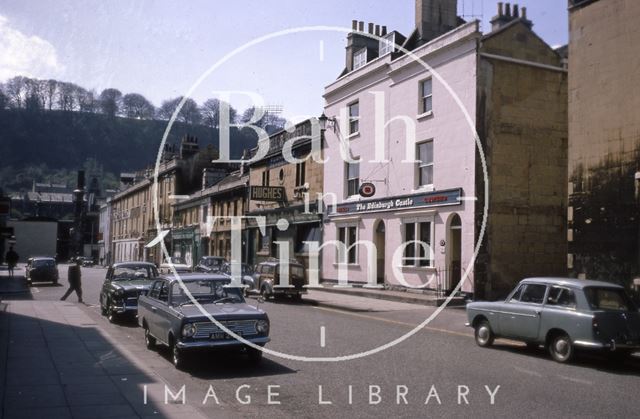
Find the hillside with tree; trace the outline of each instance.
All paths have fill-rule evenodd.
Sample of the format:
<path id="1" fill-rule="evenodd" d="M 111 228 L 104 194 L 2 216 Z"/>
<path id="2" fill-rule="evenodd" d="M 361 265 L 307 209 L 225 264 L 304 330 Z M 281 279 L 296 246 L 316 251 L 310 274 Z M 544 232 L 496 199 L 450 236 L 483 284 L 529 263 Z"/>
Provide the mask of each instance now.
<path id="1" fill-rule="evenodd" d="M 98 93 L 74 84 L 52 80 L 39 80 L 18 76 L 0 85 L 0 185 L 6 192 L 29 188 L 33 182 L 69 182 L 76 170 L 88 166 L 102 174 L 106 186 L 116 186 L 119 172 L 141 170 L 154 164 L 167 123 L 183 98 L 179 97 L 166 100 L 157 108 L 140 93 L 124 93 L 110 87 Z M 167 140 L 167 144 L 177 144 L 186 133 L 197 137 L 202 148 L 210 144 L 217 148 L 219 140 L 218 122 L 221 104 L 218 99 L 208 99 L 201 105 L 188 97 L 178 114 Z M 231 150 L 233 158 L 240 158 L 244 149 L 255 147 L 258 138 L 252 129 L 239 130 L 231 127 Z M 256 124 L 270 132 L 283 128 L 286 121 L 277 115 L 266 113 Z M 253 117 L 255 109 L 250 108 L 241 113 L 230 107 L 231 122 L 246 122 Z"/>

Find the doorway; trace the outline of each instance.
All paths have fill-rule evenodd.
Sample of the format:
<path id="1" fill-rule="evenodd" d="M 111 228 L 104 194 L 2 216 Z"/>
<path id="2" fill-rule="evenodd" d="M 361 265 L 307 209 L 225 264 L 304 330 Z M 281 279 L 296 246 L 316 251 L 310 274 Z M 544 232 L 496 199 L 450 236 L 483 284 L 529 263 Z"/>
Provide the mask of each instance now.
<path id="1" fill-rule="evenodd" d="M 447 240 L 446 247 L 447 251 L 446 255 L 447 267 L 446 269 L 448 274 L 444 285 L 445 290 L 451 290 L 457 286 L 461 278 L 461 235 L 462 229 L 460 216 L 457 214 L 452 214 L 449 219 L 447 233 Z"/>
<path id="2" fill-rule="evenodd" d="M 385 284 L 385 225 L 383 220 L 378 220 L 375 225 L 374 236 L 374 242 L 376 247 L 377 259 L 377 276 L 376 274 L 378 284 Z"/>

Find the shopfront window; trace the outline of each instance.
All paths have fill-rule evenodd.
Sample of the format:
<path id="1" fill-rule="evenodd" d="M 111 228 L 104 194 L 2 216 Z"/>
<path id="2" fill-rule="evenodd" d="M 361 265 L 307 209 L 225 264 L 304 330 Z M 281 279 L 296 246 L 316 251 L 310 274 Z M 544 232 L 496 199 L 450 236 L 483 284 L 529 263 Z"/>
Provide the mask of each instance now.
<path id="1" fill-rule="evenodd" d="M 343 264 L 355 264 L 357 261 L 357 246 L 354 246 L 357 240 L 357 226 L 345 226 L 338 228 L 338 241 L 345 245 L 343 246 L 338 246 L 337 251 L 337 262 Z"/>
<path id="2" fill-rule="evenodd" d="M 414 222 L 403 224 L 404 234 L 404 242 L 406 245 L 403 257 L 403 266 L 416 267 L 427 267 L 432 266 L 431 237 L 432 222 Z"/>

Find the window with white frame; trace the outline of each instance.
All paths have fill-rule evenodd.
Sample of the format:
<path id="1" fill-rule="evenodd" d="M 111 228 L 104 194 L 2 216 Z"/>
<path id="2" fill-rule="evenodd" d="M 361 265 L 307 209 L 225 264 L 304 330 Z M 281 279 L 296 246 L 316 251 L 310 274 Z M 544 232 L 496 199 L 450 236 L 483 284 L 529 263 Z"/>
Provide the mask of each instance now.
<path id="1" fill-rule="evenodd" d="M 351 196 L 358 195 L 359 191 L 360 182 L 359 175 L 359 162 L 355 162 L 351 163 L 346 163 L 346 175 L 347 197 Z"/>
<path id="2" fill-rule="evenodd" d="M 342 264 L 357 264 L 357 246 L 353 245 L 357 242 L 357 228 L 354 224 L 353 226 L 346 226 L 338 227 L 338 241 L 345 246 L 337 246 L 337 263 Z"/>
<path id="3" fill-rule="evenodd" d="M 355 70 L 363 66 L 367 63 L 367 50 L 366 48 L 362 48 L 354 53 L 353 60 L 353 70 Z"/>
<path id="4" fill-rule="evenodd" d="M 416 222 L 409 222 L 402 224 L 405 248 L 402 260 L 403 266 L 412 267 L 431 267 L 433 262 L 432 258 L 431 245 L 432 221 L 418 221 Z"/>
<path id="5" fill-rule="evenodd" d="M 394 51 L 395 49 L 395 33 L 391 32 L 384 37 L 384 39 L 380 40 L 379 47 L 379 56 L 383 56 Z"/>
<path id="6" fill-rule="evenodd" d="M 432 111 L 432 79 L 430 78 L 424 80 L 420 82 L 420 113 L 424 114 Z"/>
<path id="7" fill-rule="evenodd" d="M 354 102 L 348 106 L 349 120 L 349 135 L 355 134 L 359 132 L 359 102 Z"/>
<path id="8" fill-rule="evenodd" d="M 416 161 L 417 179 L 418 187 L 429 186 L 433 185 L 433 139 L 428 141 L 422 142 L 417 144 L 416 157 L 417 163 Z"/>

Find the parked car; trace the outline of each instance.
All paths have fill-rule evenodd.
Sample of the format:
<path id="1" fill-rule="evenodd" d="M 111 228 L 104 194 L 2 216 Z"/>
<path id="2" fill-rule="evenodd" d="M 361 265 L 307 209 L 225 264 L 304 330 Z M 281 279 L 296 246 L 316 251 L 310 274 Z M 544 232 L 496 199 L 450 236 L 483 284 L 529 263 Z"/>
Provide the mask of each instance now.
<path id="1" fill-rule="evenodd" d="M 489 347 L 497 336 L 522 341 L 533 347 L 545 345 L 552 358 L 559 362 L 567 362 L 571 360 L 578 349 L 604 351 L 624 357 L 640 349 L 640 313 L 622 287 L 606 282 L 559 278 L 531 278 L 522 280 L 506 299 L 500 302 L 472 302 L 467 305 L 468 326 L 475 328 L 475 339 L 478 346 Z"/>
<path id="2" fill-rule="evenodd" d="M 214 256 L 202 256 L 199 262 L 195 269 L 196 272 L 209 273 L 215 273 L 220 272 L 223 267 L 228 261 L 224 257 Z"/>
<path id="3" fill-rule="evenodd" d="M 50 282 L 57 285 L 59 278 L 59 272 L 55 258 L 51 257 L 33 257 L 29 258 L 25 269 L 25 274 L 27 282 L 30 286 L 34 282 Z"/>
<path id="4" fill-rule="evenodd" d="M 145 294 L 151 286 L 153 280 L 159 276 L 155 265 L 147 262 L 122 262 L 115 263 L 108 267 L 105 279 L 100 294 L 100 298 L 101 312 L 112 322 L 116 321 L 118 317 L 127 315 L 134 316 L 137 314 L 138 306 L 138 299 L 141 294 Z"/>
<path id="5" fill-rule="evenodd" d="M 80 257 L 76 259 L 76 262 L 79 261 L 81 266 L 84 267 L 90 267 L 94 265 L 95 263 L 93 259 L 89 257 Z"/>
<path id="6" fill-rule="evenodd" d="M 172 257 L 169 261 L 161 264 L 159 268 L 161 274 L 169 274 L 173 273 L 171 266 L 177 273 L 182 273 L 191 272 L 192 270 L 191 266 L 187 264 L 184 260 L 176 257 Z"/>
<path id="7" fill-rule="evenodd" d="M 287 287 L 280 275 L 281 266 L 283 262 L 275 258 L 272 258 L 267 261 L 258 264 L 253 274 L 253 283 L 246 285 L 251 285 L 251 289 L 257 291 L 266 299 L 271 297 L 284 296 L 289 296 L 295 299 L 299 299 L 307 292 L 304 287 L 307 283 L 305 269 L 303 265 L 296 260 L 290 260 L 288 263 L 288 271 L 289 275 Z"/>
<path id="8" fill-rule="evenodd" d="M 253 267 L 249 264 L 245 263 L 241 263 L 241 279 L 240 277 L 241 284 L 246 286 L 246 289 L 250 290 L 255 289 L 254 283 L 254 279 L 253 274 L 254 274 Z M 231 276 L 232 272 L 231 271 L 231 263 L 225 263 L 222 267 L 220 272 L 225 274 Z"/>
<path id="9" fill-rule="evenodd" d="M 177 277 L 168 274 L 155 280 L 149 293 L 140 297 L 138 321 L 144 329 L 146 346 L 151 350 L 158 342 L 170 348 L 174 367 L 181 368 L 184 364 L 186 352 L 201 349 L 221 349 L 240 350 L 245 351 L 251 361 L 257 363 L 262 359 L 262 351 L 246 345 L 225 332 L 205 316 L 186 294 Z M 241 288 L 229 287 L 230 277 L 220 274 L 203 274 L 193 273 L 180 276 L 183 284 L 206 312 L 232 332 L 259 346 L 263 346 L 270 341 L 269 334 L 269 320 L 266 312 L 245 303 Z"/>

